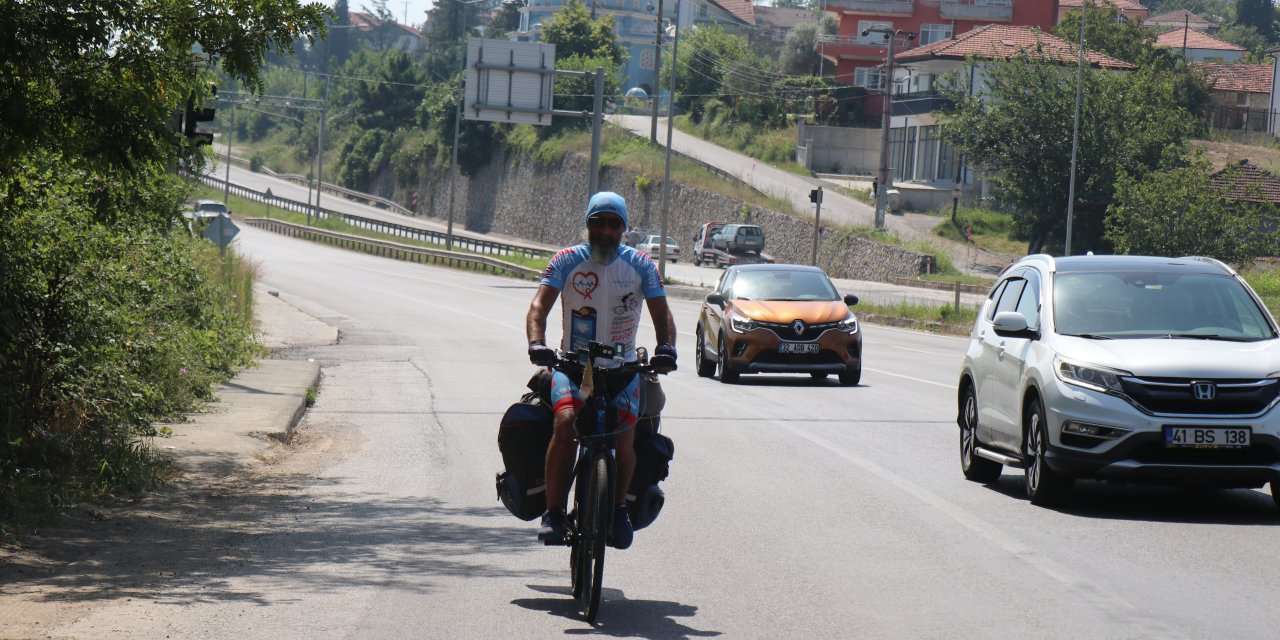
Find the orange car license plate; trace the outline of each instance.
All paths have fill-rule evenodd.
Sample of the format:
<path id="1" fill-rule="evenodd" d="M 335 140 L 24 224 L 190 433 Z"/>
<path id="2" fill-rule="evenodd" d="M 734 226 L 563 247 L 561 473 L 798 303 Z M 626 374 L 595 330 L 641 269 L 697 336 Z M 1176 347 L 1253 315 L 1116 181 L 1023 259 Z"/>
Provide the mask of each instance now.
<path id="1" fill-rule="evenodd" d="M 779 353 L 798 353 L 802 354 L 809 353 L 818 353 L 819 349 L 818 344 L 814 343 L 790 342 L 781 342 L 778 347 Z"/>

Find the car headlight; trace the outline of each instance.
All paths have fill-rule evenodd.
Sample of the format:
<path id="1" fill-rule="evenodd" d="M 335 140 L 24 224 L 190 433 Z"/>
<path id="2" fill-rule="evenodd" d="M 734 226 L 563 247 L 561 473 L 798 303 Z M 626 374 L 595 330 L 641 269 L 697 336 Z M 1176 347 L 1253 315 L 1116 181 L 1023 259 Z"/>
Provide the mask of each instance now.
<path id="1" fill-rule="evenodd" d="M 850 314 L 848 318 L 838 323 L 837 328 L 841 331 L 848 333 L 857 333 L 858 329 L 858 321 L 855 315 Z"/>
<path id="2" fill-rule="evenodd" d="M 1083 365 L 1060 359 L 1056 360 L 1055 371 L 1059 379 L 1066 383 L 1105 393 L 1116 394 L 1124 394 L 1120 378 L 1133 374 L 1119 370 Z"/>
<path id="3" fill-rule="evenodd" d="M 749 318 L 733 312 L 730 316 L 730 325 L 733 330 L 741 333 L 750 331 L 759 327 L 757 322 Z"/>

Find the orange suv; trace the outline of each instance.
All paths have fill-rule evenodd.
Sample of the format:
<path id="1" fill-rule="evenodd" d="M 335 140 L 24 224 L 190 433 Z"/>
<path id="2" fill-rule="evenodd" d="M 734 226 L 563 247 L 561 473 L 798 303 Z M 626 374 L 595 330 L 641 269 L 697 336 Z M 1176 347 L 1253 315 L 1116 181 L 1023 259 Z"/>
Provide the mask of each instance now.
<path id="1" fill-rule="evenodd" d="M 851 386 L 860 383 L 862 336 L 857 316 L 848 308 L 859 301 L 855 295 L 841 296 L 825 273 L 818 267 L 781 264 L 734 265 L 726 269 L 713 292 L 707 295 L 699 317 L 695 357 L 699 376 L 714 377 L 725 383 L 735 382 L 742 373 L 807 373 L 817 380 L 836 373 L 842 384 Z"/>

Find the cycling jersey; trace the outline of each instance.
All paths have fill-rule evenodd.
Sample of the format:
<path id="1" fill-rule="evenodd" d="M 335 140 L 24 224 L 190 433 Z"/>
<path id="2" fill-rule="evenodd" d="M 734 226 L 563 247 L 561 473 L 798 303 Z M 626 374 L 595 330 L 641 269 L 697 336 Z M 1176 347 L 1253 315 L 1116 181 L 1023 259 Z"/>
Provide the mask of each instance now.
<path id="1" fill-rule="evenodd" d="M 615 346 L 621 345 L 627 362 L 636 361 L 636 337 L 643 299 L 651 297 L 665 297 L 665 291 L 658 269 L 647 254 L 625 245 L 619 246 L 616 258 L 607 265 L 601 265 L 591 260 L 589 244 L 583 243 L 560 251 L 550 260 L 540 282 L 560 290 L 564 329 L 560 349 L 569 352 L 587 348 L 589 342 L 594 341 Z M 609 366 L 604 359 L 597 359 L 600 366 Z"/>

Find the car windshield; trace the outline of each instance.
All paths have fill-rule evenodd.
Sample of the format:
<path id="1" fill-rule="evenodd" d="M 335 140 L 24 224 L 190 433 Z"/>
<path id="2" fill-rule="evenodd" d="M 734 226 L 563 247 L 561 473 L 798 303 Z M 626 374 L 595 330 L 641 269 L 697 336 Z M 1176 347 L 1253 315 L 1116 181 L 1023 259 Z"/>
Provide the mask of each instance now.
<path id="1" fill-rule="evenodd" d="M 214 215 L 228 212 L 226 205 L 219 203 L 201 203 L 197 206 L 196 211 L 202 214 Z"/>
<path id="2" fill-rule="evenodd" d="M 1145 271 L 1070 273 L 1057 274 L 1054 281 L 1054 324 L 1059 334 L 1099 338 L 1154 338 L 1253 341 L 1275 338 L 1275 334 L 1268 319 L 1243 286 L 1234 277 L 1211 274 L 1181 274 Z"/>
<path id="3" fill-rule="evenodd" d="M 811 271 L 762 270 L 740 272 L 733 284 L 733 297 L 741 299 L 762 300 L 820 300 L 824 301 L 837 300 L 839 296 L 828 278 L 823 273 Z"/>

